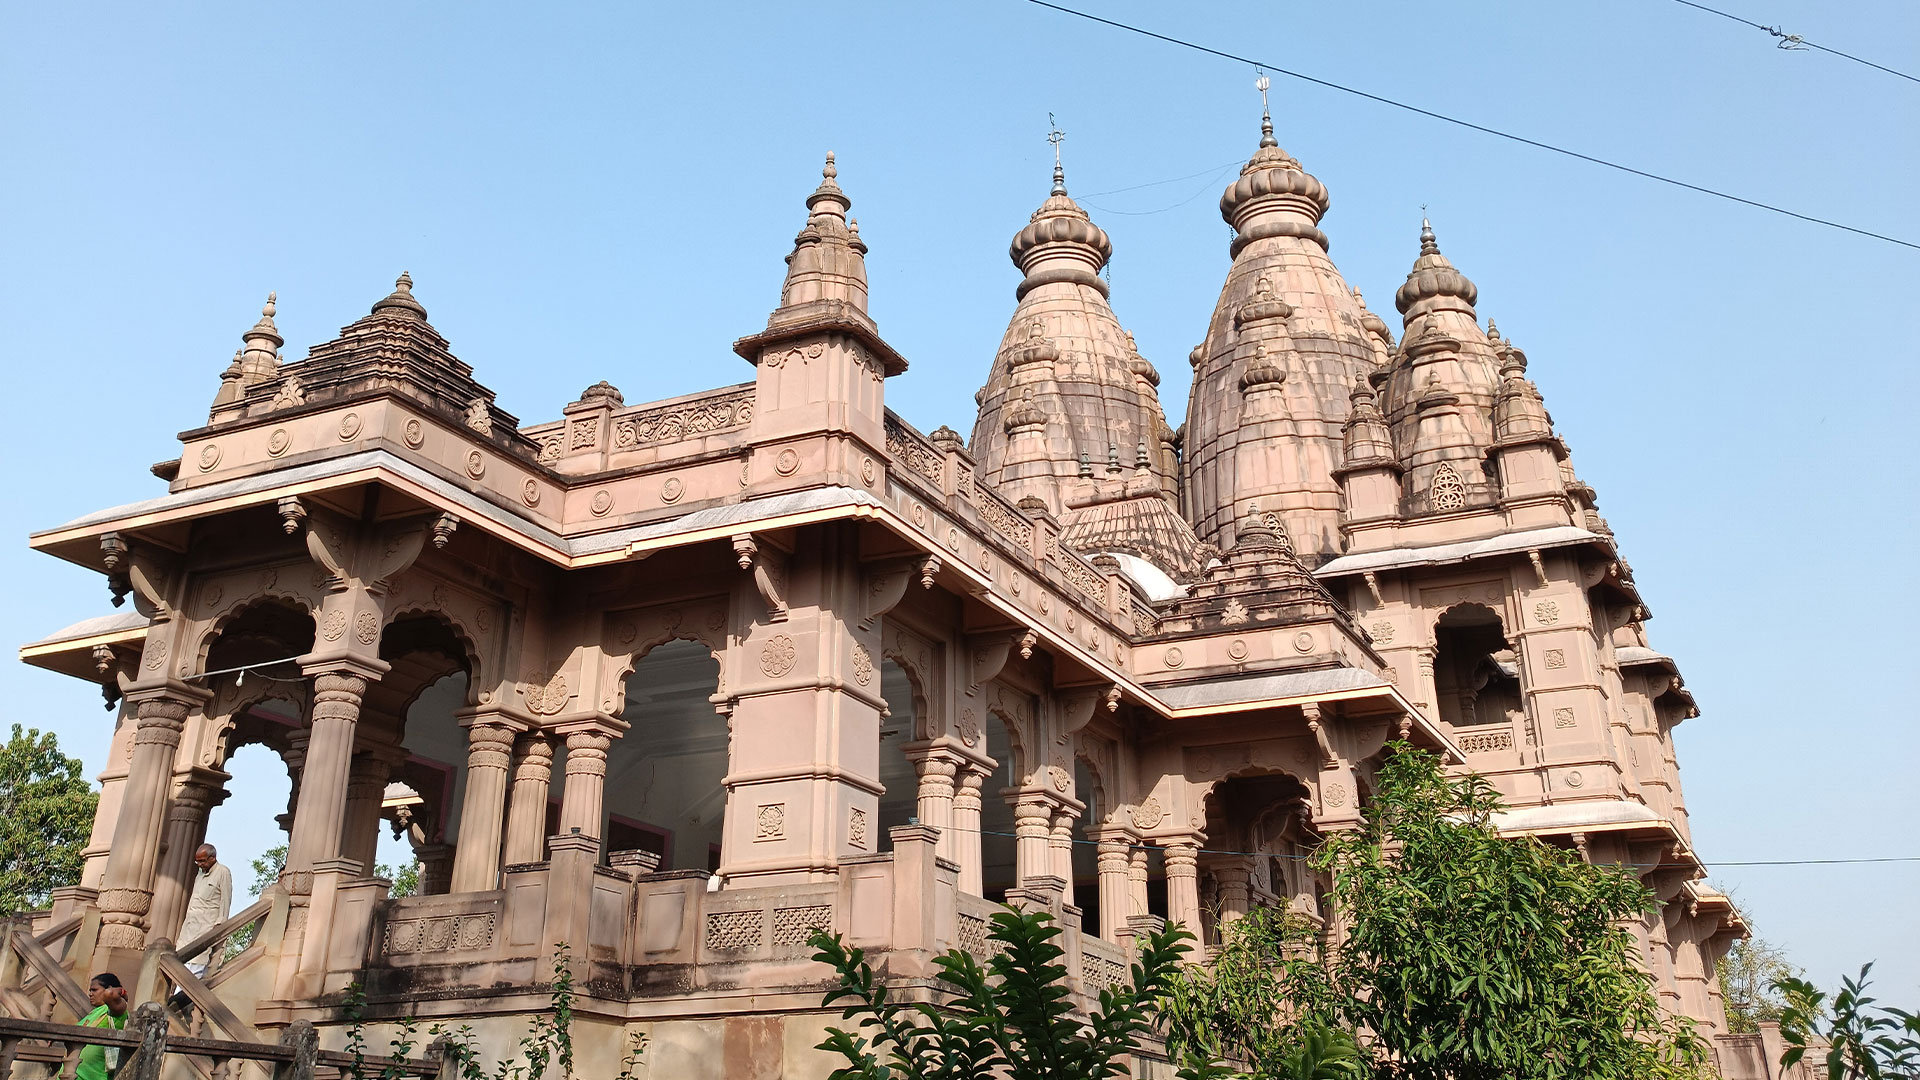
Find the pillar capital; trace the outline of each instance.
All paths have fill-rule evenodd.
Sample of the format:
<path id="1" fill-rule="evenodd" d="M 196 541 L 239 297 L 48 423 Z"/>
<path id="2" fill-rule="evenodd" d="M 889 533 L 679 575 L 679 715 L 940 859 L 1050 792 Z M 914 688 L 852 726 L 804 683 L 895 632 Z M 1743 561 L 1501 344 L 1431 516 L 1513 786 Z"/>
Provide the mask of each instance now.
<path id="1" fill-rule="evenodd" d="M 373 655 L 325 655 L 310 653 L 296 659 L 303 674 L 315 679 L 315 690 L 321 689 L 320 679 L 329 676 L 354 678 L 362 681 L 358 693 L 365 693 L 365 682 L 377 681 L 390 670 L 391 665 Z"/>

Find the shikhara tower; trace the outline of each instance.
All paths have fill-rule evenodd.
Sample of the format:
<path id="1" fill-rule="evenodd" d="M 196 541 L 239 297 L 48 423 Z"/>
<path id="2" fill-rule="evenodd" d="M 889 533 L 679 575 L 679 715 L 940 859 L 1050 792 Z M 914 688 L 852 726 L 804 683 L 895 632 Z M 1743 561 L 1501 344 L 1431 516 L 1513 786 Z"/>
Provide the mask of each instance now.
<path id="1" fill-rule="evenodd" d="M 101 685 L 119 715 L 83 881 L 11 931 L 34 936 L 64 974 L 143 970 L 136 1001 L 181 985 L 231 1037 L 268 1038 L 304 1018 L 341 1037 L 340 994 L 358 982 L 374 1023 L 412 1015 L 424 987 L 438 1015 L 508 1043 L 568 941 L 582 1074 L 612 1075 L 630 1032 L 650 1034 L 650 1067 L 675 1076 L 821 1075 L 822 979 L 801 944 L 813 926 L 843 931 L 890 981 L 916 986 L 950 945 L 982 953 L 994 901 L 1048 906 L 1062 918 L 1072 994 L 1084 1005 L 1122 977 L 1142 920 L 1176 919 L 1211 939 L 1261 903 L 1326 920 L 1325 887 L 1302 857 L 1359 818 L 1388 743 L 1402 738 L 1491 777 L 1510 801 L 1499 827 L 1638 869 L 1661 903 L 1637 930 L 1664 1006 L 1719 1031 L 1714 963 L 1743 926 L 1693 853 L 1670 732 L 1697 711 L 1673 661 L 1649 645 L 1646 606 L 1515 345 L 1478 320 L 1478 291 L 1423 224 L 1393 335 L 1329 258 L 1327 187 L 1280 147 L 1264 115 L 1257 149 L 1219 204 L 1234 233 L 1218 304 L 1197 330 L 1187 419 L 1177 433 L 1099 274 L 1116 243 L 1068 193 L 1064 169 L 1008 251 L 1020 275 L 1001 346 L 988 358 L 971 442 L 945 427 L 925 436 L 885 407 L 886 383 L 908 368 L 870 314 L 864 243 L 829 154 L 766 324 L 734 342 L 745 382 L 634 406 L 604 379 L 528 425 L 505 413 L 432 323 L 410 277 L 301 361 L 282 357 L 274 296 L 221 373 L 207 422 L 183 433 L 161 497 L 35 534 L 34 547 L 104 573 L 113 598 L 134 603 L 24 647 L 23 659 Z M 250 745 L 275 755 L 290 776 L 287 873 L 220 938 L 259 923 L 249 945 L 206 979 L 171 963 L 197 846 Z M 422 895 L 396 899 L 369 871 L 381 829 L 409 838 L 422 871 Z M 0 964 L 0 1000 L 67 1019 L 58 979 Z M 1725 1074 L 1756 1077 L 1757 1043 L 1720 1036 Z"/>

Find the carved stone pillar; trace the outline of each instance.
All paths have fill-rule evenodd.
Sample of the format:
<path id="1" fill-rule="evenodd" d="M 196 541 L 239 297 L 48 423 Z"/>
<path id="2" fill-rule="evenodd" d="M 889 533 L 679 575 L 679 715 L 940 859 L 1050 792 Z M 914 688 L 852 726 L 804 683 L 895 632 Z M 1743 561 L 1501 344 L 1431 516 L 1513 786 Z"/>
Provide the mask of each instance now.
<path id="1" fill-rule="evenodd" d="M 228 795 L 223 784 L 229 777 L 224 772 L 195 768 L 182 782 L 169 807 L 163 833 L 163 843 L 150 918 L 153 937 L 170 939 L 176 945 L 186 944 L 176 938 L 182 924 L 195 871 L 193 855 L 205 840 L 211 808 L 223 802 Z"/>
<path id="2" fill-rule="evenodd" d="M 498 884 L 508 771 L 515 732 L 503 722 L 475 719 L 468 727 L 469 754 L 457 849 L 450 891 L 459 893 L 493 890 Z"/>
<path id="3" fill-rule="evenodd" d="M 313 677 L 314 690 L 309 737 L 289 845 L 285 875 L 291 877 L 290 891 L 302 895 L 310 892 L 314 863 L 339 858 L 354 741 L 361 705 L 369 683 L 367 676 L 344 669 L 316 673 Z"/>
<path id="4" fill-rule="evenodd" d="M 451 891 L 452 874 L 456 848 L 452 845 L 441 843 L 424 844 L 415 849 L 415 855 L 420 865 L 420 895 L 442 895 Z"/>
<path id="5" fill-rule="evenodd" d="M 1220 921 L 1221 937 L 1224 942 L 1227 929 L 1234 923 L 1246 916 L 1249 910 L 1251 894 L 1252 868 L 1250 860 L 1243 856 L 1228 856 L 1221 859 L 1211 866 L 1219 891 Z"/>
<path id="6" fill-rule="evenodd" d="M 1143 913 L 1134 911 L 1130 874 L 1132 862 L 1132 851 L 1128 837 L 1123 834 L 1107 833 L 1099 839 L 1096 854 L 1098 881 L 1100 936 L 1107 941 L 1118 942 L 1130 916 Z"/>
<path id="7" fill-rule="evenodd" d="M 183 697 L 157 694 L 138 701 L 134 748 L 98 902 L 102 920 L 97 945 L 111 956 L 113 950 L 136 952 L 145 947 L 161 836 L 175 755 L 192 701 Z"/>
<path id="8" fill-rule="evenodd" d="M 553 747 L 548 737 L 541 732 L 528 732 L 519 738 L 513 770 L 503 860 L 505 866 L 537 862 L 543 858 L 546 829 L 546 818 L 551 782 Z"/>
<path id="9" fill-rule="evenodd" d="M 565 782 L 558 835 L 566 836 L 575 833 L 596 839 L 601 839 L 604 815 L 604 792 L 608 753 L 612 742 L 611 736 L 599 730 L 577 730 L 566 734 Z"/>
<path id="10" fill-rule="evenodd" d="M 1023 885 L 1032 877 L 1053 876 L 1052 838 L 1052 820 L 1054 808 L 1050 800 L 1037 793 L 1023 793 L 1018 796 L 1014 808 L 1016 843 L 1016 883 Z"/>
<path id="11" fill-rule="evenodd" d="M 387 785 L 396 761 L 396 749 L 389 748 L 359 752 L 351 761 L 347 785 L 341 841 L 341 857 L 360 862 L 363 874 L 373 873 L 381 824 L 381 807 Z"/>
<path id="12" fill-rule="evenodd" d="M 940 830 L 935 852 L 937 856 L 958 862 L 957 852 L 962 840 L 954 835 L 954 825 L 956 794 L 956 778 L 965 766 L 965 760 L 952 750 L 935 746 L 922 745 L 906 749 L 906 755 L 914 766 L 918 777 L 916 816 L 921 824 Z"/>
<path id="13" fill-rule="evenodd" d="M 1150 915 L 1148 889 L 1150 875 L 1149 860 L 1150 852 L 1136 841 L 1129 854 L 1127 873 L 1131 917 L 1144 917 Z M 1127 920 L 1122 919 L 1121 926 L 1128 925 Z"/>
<path id="14" fill-rule="evenodd" d="M 1201 931 L 1201 907 L 1198 886 L 1198 842 L 1191 838 L 1171 838 L 1163 841 L 1167 891 L 1168 922 L 1179 924 L 1198 937 Z"/>
<path id="15" fill-rule="evenodd" d="M 128 775 L 137 721 L 136 706 L 131 701 L 123 701 L 109 749 L 107 765 L 97 776 L 100 786 L 96 813 L 87 847 L 81 852 L 84 862 L 80 882 L 82 887 L 98 889 L 101 885 L 112 844 L 125 782 Z"/>
<path id="16" fill-rule="evenodd" d="M 960 866 L 958 885 L 960 891 L 976 896 L 983 896 L 983 866 L 981 822 L 981 789 L 988 774 L 977 765 L 969 764 L 959 774 L 953 802 L 953 831 L 955 835 L 955 860 Z"/>
<path id="17" fill-rule="evenodd" d="M 1067 903 L 1073 903 L 1073 884 L 1074 880 L 1073 859 L 1074 827 L 1078 819 L 1078 812 L 1066 807 L 1056 807 L 1050 821 L 1050 834 L 1049 838 L 1051 874 L 1067 882 Z"/>

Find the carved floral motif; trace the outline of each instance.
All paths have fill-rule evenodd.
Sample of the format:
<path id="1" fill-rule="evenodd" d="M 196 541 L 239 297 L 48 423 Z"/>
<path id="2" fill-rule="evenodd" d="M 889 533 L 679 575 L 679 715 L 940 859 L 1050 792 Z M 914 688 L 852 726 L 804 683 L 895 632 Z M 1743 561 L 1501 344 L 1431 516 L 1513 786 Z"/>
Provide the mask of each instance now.
<path id="1" fill-rule="evenodd" d="M 753 391 L 749 389 L 720 396 L 642 412 L 621 420 L 615 425 L 613 442 L 619 449 L 630 449 L 732 430 L 750 425 L 753 413 Z"/>
<path id="2" fill-rule="evenodd" d="M 1131 816 L 1134 824 L 1138 829 L 1147 830 L 1155 828 L 1164 820 L 1165 814 L 1163 808 L 1156 798 L 1150 796 L 1132 809 Z"/>
<path id="3" fill-rule="evenodd" d="M 852 650 L 852 668 L 857 682 L 863 686 L 867 685 L 871 682 L 874 672 L 874 663 L 871 655 L 862 643 L 854 643 Z"/>
<path id="4" fill-rule="evenodd" d="M 782 634 L 769 639 L 763 646 L 760 656 L 760 667 L 764 675 L 771 678 L 777 678 L 785 675 L 793 670 L 797 657 L 797 651 L 794 640 L 789 636 Z"/>

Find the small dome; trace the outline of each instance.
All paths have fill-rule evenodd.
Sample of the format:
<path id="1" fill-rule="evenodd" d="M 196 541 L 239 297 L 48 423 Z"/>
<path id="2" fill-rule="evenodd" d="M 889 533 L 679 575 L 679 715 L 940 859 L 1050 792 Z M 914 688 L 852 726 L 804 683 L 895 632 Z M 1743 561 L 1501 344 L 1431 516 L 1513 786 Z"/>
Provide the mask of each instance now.
<path id="1" fill-rule="evenodd" d="M 1086 254 L 1093 259 L 1096 270 L 1107 262 L 1112 253 L 1111 242 L 1104 230 L 1092 223 L 1089 216 L 1068 195 L 1051 195 L 1032 216 L 1028 225 L 1017 233 L 1010 244 L 1009 256 L 1024 273 L 1029 270 L 1038 253 L 1055 245 L 1073 245 L 1088 249 Z"/>
<path id="2" fill-rule="evenodd" d="M 1285 381 L 1285 372 L 1269 357 L 1265 344 L 1257 345 L 1254 358 L 1250 363 L 1239 380 L 1239 386 L 1243 393 L 1275 388 Z"/>
<path id="3" fill-rule="evenodd" d="M 427 318 L 427 310 L 411 295 L 412 280 L 409 273 L 403 271 L 396 282 L 395 291 L 374 304 L 371 310 L 372 315 L 382 315 L 425 322 Z"/>
<path id="4" fill-rule="evenodd" d="M 1477 300 L 1477 287 L 1440 253 L 1430 222 L 1423 219 L 1421 237 L 1421 251 L 1406 280 L 1395 293 L 1396 309 L 1405 316 L 1418 302 L 1441 297 L 1451 297 L 1462 301 L 1470 310 Z"/>

